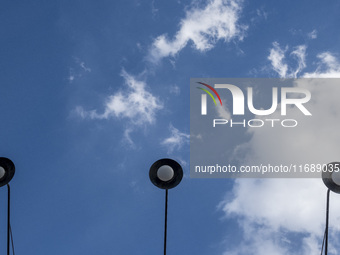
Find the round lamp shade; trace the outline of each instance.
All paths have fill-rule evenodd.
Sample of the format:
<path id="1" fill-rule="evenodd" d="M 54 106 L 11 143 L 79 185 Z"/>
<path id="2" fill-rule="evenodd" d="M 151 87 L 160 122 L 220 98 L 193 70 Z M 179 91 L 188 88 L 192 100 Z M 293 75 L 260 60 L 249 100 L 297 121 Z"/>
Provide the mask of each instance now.
<path id="1" fill-rule="evenodd" d="M 333 162 L 328 164 L 327 165 L 323 170 L 322 175 L 323 183 L 332 191 L 336 193 L 340 194 L 340 162 Z"/>
<path id="2" fill-rule="evenodd" d="M 149 173 L 149 177 L 152 183 L 159 188 L 164 189 L 170 189 L 176 187 L 181 181 L 183 176 L 183 172 L 182 168 L 179 163 L 171 159 L 165 158 L 166 159 L 161 159 L 155 162 L 151 167 Z"/>
<path id="3" fill-rule="evenodd" d="M 1 187 L 9 183 L 13 177 L 15 172 L 15 166 L 13 162 L 9 159 L 4 157 L 0 157 L 0 187 Z"/>

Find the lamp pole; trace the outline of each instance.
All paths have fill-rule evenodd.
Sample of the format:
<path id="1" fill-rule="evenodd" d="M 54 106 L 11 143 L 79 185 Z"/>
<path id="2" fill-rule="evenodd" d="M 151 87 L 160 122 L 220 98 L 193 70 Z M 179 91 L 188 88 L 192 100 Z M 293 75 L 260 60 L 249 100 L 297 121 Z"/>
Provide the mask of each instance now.
<path id="1" fill-rule="evenodd" d="M 7 214 L 7 255 L 9 255 L 10 245 L 10 227 L 11 229 L 10 224 L 10 186 L 11 185 L 7 184 L 8 193 Z"/>
<path id="2" fill-rule="evenodd" d="M 165 217 L 164 232 L 164 255 L 166 255 L 166 251 L 167 239 L 167 218 L 168 202 L 168 189 L 166 189 L 165 202 Z"/>
<path id="3" fill-rule="evenodd" d="M 5 186 L 6 184 L 8 193 L 7 208 L 7 255 L 11 254 L 10 253 L 10 242 L 11 235 L 10 214 L 10 187 L 9 183 L 13 177 L 15 173 L 15 166 L 13 162 L 9 159 L 4 157 L 0 157 L 0 187 Z"/>
<path id="4" fill-rule="evenodd" d="M 183 172 L 182 168 L 179 163 L 171 159 L 165 158 L 157 161 L 150 167 L 149 176 L 152 183 L 157 187 L 161 189 L 165 189 L 165 211 L 164 234 L 164 255 L 166 255 L 167 241 L 167 222 L 168 200 L 168 190 L 173 188 L 177 186 L 181 181 L 183 177 Z"/>
<path id="5" fill-rule="evenodd" d="M 332 162 L 327 164 L 323 170 L 322 174 L 322 178 L 324 183 L 328 189 L 327 191 L 326 206 L 326 224 L 324 236 L 325 251 L 325 255 L 329 254 L 328 253 L 328 239 L 329 219 L 329 215 L 330 195 L 330 191 L 340 194 L 340 162 Z"/>

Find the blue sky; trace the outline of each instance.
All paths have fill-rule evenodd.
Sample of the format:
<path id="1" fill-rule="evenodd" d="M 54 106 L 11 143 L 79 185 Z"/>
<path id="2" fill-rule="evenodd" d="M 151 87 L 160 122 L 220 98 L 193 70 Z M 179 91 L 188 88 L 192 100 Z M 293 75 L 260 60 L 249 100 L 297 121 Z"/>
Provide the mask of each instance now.
<path id="1" fill-rule="evenodd" d="M 3 1 L 0 13 L 1 34 L 0 45 L 0 103 L 1 115 L 0 138 L 0 156 L 12 159 L 16 166 L 16 173 L 12 182 L 12 226 L 17 254 L 161 254 L 163 245 L 164 192 L 153 186 L 148 178 L 149 167 L 159 158 L 170 157 L 182 163 L 185 175 L 180 185 L 169 192 L 168 254 L 221 254 L 225 255 L 262 254 L 319 254 L 323 229 L 324 199 L 326 190 L 320 180 L 252 180 L 190 179 L 189 174 L 189 85 L 191 77 L 275 77 L 340 77 L 339 1 L 229 1 L 223 0 L 201 1 L 129 1 Z M 339 233 L 340 218 L 335 215 L 340 206 L 334 205 L 332 237 Z M 0 229 L 5 230 L 4 206 L 0 208 Z M 0 191 L 1 200 L 5 204 L 6 192 L 5 187 Z M 335 254 L 337 246 L 334 242 L 329 252 Z M 5 240 L 5 231 L 1 231 L 0 240 Z M 4 253 L 5 243 L 0 248 L 0 253 Z"/>

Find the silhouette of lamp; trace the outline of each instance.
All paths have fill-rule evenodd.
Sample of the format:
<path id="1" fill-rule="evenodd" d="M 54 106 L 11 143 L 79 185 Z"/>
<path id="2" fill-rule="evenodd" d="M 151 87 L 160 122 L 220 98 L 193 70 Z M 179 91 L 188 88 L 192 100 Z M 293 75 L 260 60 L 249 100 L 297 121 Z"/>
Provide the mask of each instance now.
<path id="1" fill-rule="evenodd" d="M 151 167 L 149 173 L 149 177 L 152 183 L 157 187 L 161 189 L 165 189 L 165 210 L 164 245 L 164 255 L 166 255 L 167 231 L 167 221 L 168 199 L 168 190 L 173 188 L 177 186 L 181 181 L 183 177 L 183 172 L 182 168 L 179 163 L 171 159 L 166 158 L 156 161 Z"/>
<path id="2" fill-rule="evenodd" d="M 322 174 L 322 178 L 324 183 L 327 187 L 327 188 L 336 193 L 340 194 L 340 162 L 333 162 L 328 164 L 327 163 L 327 167 L 325 167 L 323 172 Z"/>
<path id="3" fill-rule="evenodd" d="M 327 255 L 328 251 L 328 238 L 329 218 L 329 207 L 330 201 L 329 203 L 330 197 L 330 191 L 332 191 L 335 193 L 340 194 L 340 162 L 331 162 L 326 165 L 323 170 L 322 174 L 322 178 L 324 183 L 328 189 L 327 192 L 326 213 L 326 224 L 324 238 L 324 242 L 322 246 L 322 248 L 325 243 L 325 255 Z"/>
<path id="4" fill-rule="evenodd" d="M 9 159 L 4 157 L 0 157 L 0 187 L 7 185 L 8 194 L 7 213 L 7 255 L 11 254 L 10 253 L 10 238 L 12 233 L 10 223 L 10 187 L 9 183 L 12 179 L 15 173 L 15 166 L 13 162 Z"/>
<path id="5" fill-rule="evenodd" d="M 1 187 L 9 183 L 13 177 L 15 172 L 15 168 L 14 164 L 10 159 L 2 157 L 0 157 L 0 187 Z"/>

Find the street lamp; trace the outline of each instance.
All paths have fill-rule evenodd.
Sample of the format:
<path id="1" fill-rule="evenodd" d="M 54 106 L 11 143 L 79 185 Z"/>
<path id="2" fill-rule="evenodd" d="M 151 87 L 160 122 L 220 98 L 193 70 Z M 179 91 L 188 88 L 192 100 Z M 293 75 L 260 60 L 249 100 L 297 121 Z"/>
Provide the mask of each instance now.
<path id="1" fill-rule="evenodd" d="M 164 255 L 166 255 L 167 231 L 167 221 L 168 199 L 168 190 L 173 188 L 177 186 L 181 181 L 183 177 L 183 172 L 182 168 L 179 163 L 171 159 L 165 158 L 157 161 L 150 167 L 149 176 L 152 183 L 156 186 L 161 189 L 165 189 L 165 214 L 164 237 Z"/>
<path id="2" fill-rule="evenodd" d="M 10 217 L 10 187 L 9 183 L 13 177 L 15 173 L 15 166 L 13 162 L 9 159 L 4 157 L 0 157 L 0 187 L 7 185 L 8 194 L 7 213 L 7 255 L 9 255 L 10 249 L 10 238 L 11 234 Z"/>
<path id="3" fill-rule="evenodd" d="M 322 178 L 324 183 L 328 188 L 329 189 L 334 192 L 340 194 L 340 162 L 333 162 L 328 164 L 327 163 L 327 167 L 325 167 L 323 172 L 322 173 Z"/>
<path id="4" fill-rule="evenodd" d="M 324 183 L 328 189 L 327 192 L 326 213 L 326 225 L 324 237 L 325 247 L 325 255 L 327 255 L 328 251 L 328 238 L 329 218 L 329 209 L 330 191 L 340 194 L 340 162 L 331 162 L 326 165 L 323 170 L 322 174 L 322 178 Z"/>

